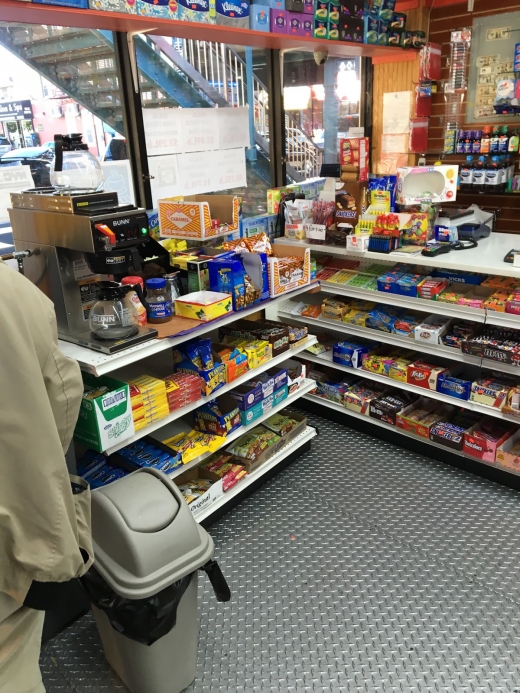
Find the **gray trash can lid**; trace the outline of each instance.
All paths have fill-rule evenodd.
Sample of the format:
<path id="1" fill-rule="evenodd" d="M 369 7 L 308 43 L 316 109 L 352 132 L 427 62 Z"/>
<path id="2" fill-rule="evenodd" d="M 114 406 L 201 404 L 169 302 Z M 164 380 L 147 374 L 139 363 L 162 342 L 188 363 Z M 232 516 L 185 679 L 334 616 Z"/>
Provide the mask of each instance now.
<path id="1" fill-rule="evenodd" d="M 95 562 L 94 566 L 116 593 L 124 597 L 136 599 L 149 597 L 202 566 L 210 559 L 213 553 L 213 542 L 210 536 L 194 519 L 177 486 L 163 473 L 153 469 L 142 469 L 92 492 L 92 527 Z"/>

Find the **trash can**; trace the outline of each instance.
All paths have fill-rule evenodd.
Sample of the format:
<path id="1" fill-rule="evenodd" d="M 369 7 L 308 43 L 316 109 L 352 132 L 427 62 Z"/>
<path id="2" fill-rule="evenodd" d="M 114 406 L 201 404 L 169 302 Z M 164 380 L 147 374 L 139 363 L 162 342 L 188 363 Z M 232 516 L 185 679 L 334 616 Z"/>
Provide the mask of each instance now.
<path id="1" fill-rule="evenodd" d="M 195 679 L 198 632 L 197 614 L 197 573 L 200 568 L 208 574 L 219 601 L 229 601 L 229 589 L 216 562 L 211 560 L 214 542 L 207 532 L 196 523 L 179 490 L 164 473 L 145 467 L 92 493 L 92 528 L 95 565 L 82 580 L 90 598 L 107 660 L 132 693 L 179 693 Z"/>

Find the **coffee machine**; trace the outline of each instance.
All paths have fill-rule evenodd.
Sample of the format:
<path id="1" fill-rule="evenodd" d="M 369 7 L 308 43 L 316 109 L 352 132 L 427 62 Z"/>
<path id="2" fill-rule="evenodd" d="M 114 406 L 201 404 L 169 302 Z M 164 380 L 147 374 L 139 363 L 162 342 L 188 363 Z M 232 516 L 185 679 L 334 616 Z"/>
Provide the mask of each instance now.
<path id="1" fill-rule="evenodd" d="M 112 279 L 117 282 L 124 276 L 142 271 L 147 259 L 153 258 L 168 263 L 166 250 L 150 236 L 146 211 L 131 205 L 119 205 L 117 193 L 109 192 L 59 194 L 53 189 L 37 189 L 12 194 L 9 212 L 16 250 L 29 250 L 32 254 L 24 260 L 25 274 L 54 302 L 60 338 L 105 353 L 114 353 L 157 336 L 157 330 L 140 326 L 137 335 L 117 340 L 98 340 L 89 330 L 89 311 L 96 300 L 99 280 Z"/>

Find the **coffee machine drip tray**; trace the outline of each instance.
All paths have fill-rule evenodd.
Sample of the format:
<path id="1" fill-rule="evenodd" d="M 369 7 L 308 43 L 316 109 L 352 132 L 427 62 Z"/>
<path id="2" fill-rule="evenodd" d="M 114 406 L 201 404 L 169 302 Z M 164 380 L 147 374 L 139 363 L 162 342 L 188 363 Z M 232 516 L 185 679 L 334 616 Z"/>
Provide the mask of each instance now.
<path id="1" fill-rule="evenodd" d="M 132 347 L 149 340 L 156 338 L 158 334 L 157 330 L 147 327 L 139 327 L 138 334 L 123 339 L 111 340 L 96 339 L 90 330 L 71 335 L 59 334 L 59 338 L 65 341 L 71 342 L 93 350 L 108 354 L 113 354 Z"/>

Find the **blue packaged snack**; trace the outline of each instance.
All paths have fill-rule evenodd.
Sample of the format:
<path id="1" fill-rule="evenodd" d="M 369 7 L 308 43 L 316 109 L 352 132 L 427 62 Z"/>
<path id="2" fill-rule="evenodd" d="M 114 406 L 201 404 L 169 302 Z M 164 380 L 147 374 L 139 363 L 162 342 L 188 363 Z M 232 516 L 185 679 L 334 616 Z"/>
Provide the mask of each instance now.
<path id="1" fill-rule="evenodd" d="M 403 310 L 395 307 L 378 304 L 373 310 L 369 312 L 366 321 L 366 327 L 386 332 L 392 332 L 393 330 L 396 319 L 402 314 Z"/>
<path id="2" fill-rule="evenodd" d="M 142 452 L 147 445 L 146 441 L 140 440 L 132 443 L 119 450 L 119 454 L 126 458 L 130 458 Z"/>
<path id="3" fill-rule="evenodd" d="M 107 464 L 97 470 L 83 477 L 85 481 L 87 481 L 92 489 L 99 488 L 108 484 L 115 480 L 124 476 L 128 473 L 127 471 L 109 464 Z"/>
<path id="4" fill-rule="evenodd" d="M 368 344 L 363 344 L 352 342 L 344 341 L 335 344 L 333 348 L 333 362 L 349 367 L 357 368 L 361 368 L 363 354 L 367 353 L 377 346 L 379 344 L 375 342 Z"/>
<path id="5" fill-rule="evenodd" d="M 397 176 L 394 175 L 378 176 L 370 174 L 368 185 L 369 200 L 371 198 L 371 191 L 383 191 L 389 193 L 390 201 L 390 211 L 395 213 L 396 209 L 395 205 Z M 379 32 L 380 25 L 378 23 L 377 28 Z"/>
<path id="6" fill-rule="evenodd" d="M 76 467 L 77 471 L 76 472 L 77 476 L 83 477 L 88 474 L 96 471 L 107 463 L 107 458 L 101 453 L 91 450 L 87 450 L 80 460 L 77 463 Z"/>

